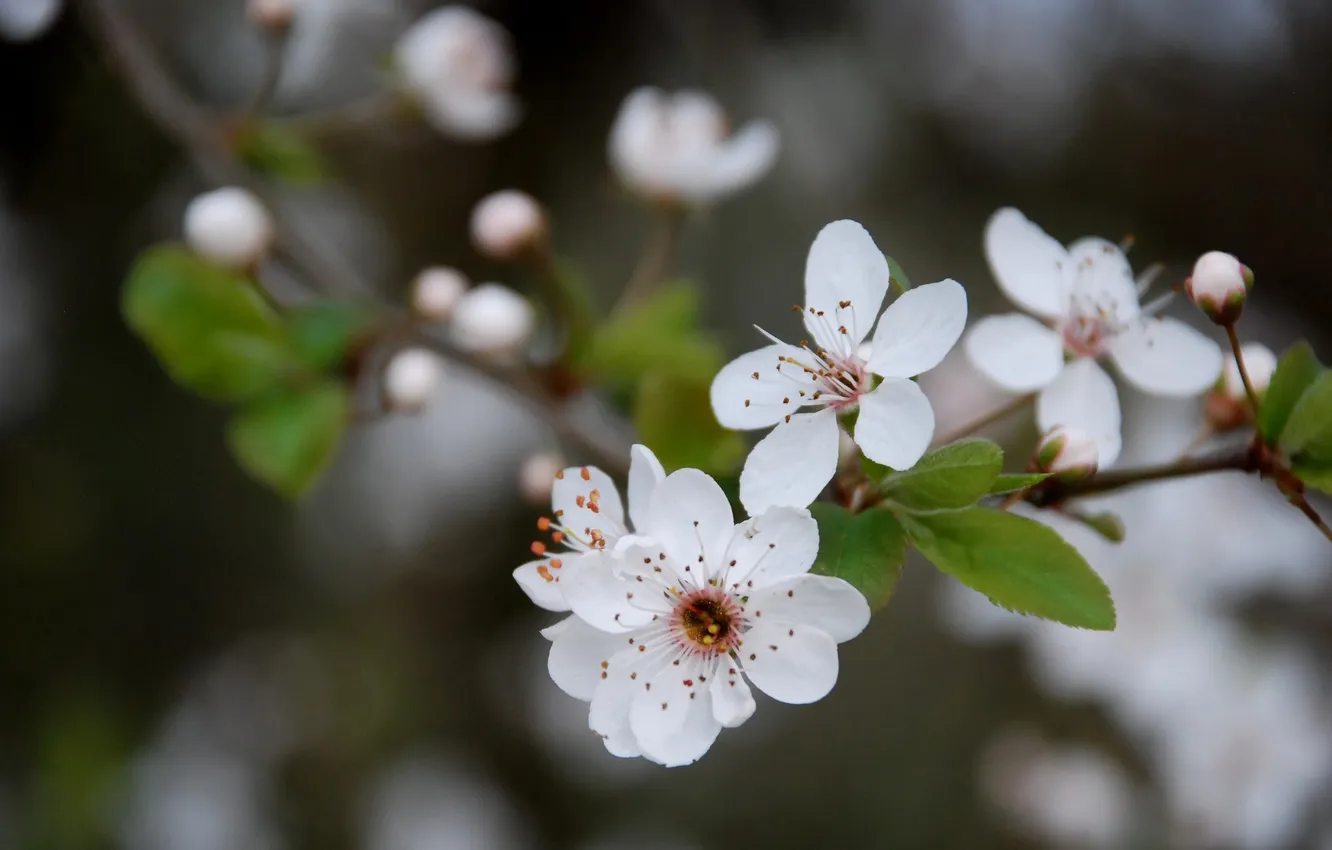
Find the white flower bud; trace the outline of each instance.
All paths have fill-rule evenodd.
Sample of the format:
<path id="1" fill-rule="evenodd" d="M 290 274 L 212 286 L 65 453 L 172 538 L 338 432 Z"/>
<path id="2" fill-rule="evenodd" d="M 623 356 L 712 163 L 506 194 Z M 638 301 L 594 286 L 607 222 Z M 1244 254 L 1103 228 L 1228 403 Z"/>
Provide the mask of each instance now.
<path id="1" fill-rule="evenodd" d="M 413 283 L 411 301 L 412 308 L 417 315 L 431 322 L 442 322 L 449 318 L 453 310 L 468 288 L 470 282 L 460 271 L 447 267 L 431 267 L 420 272 Z"/>
<path id="2" fill-rule="evenodd" d="M 405 87 L 421 107 L 428 122 L 440 132 L 467 140 L 486 140 L 505 132 L 517 122 L 519 109 L 509 90 L 514 73 L 507 34 L 497 23 L 464 6 L 447 6 L 428 13 L 403 34 L 395 49 L 395 61 Z"/>
<path id="3" fill-rule="evenodd" d="M 184 213 L 184 232 L 187 243 L 199 255 L 220 265 L 239 270 L 252 270 L 268 251 L 274 236 L 274 225 L 269 213 L 253 194 L 243 188 L 229 187 L 202 194 L 190 202 Z"/>
<path id="4" fill-rule="evenodd" d="M 1237 320 L 1242 312 L 1248 291 L 1252 287 L 1254 280 L 1253 272 L 1232 255 L 1213 250 L 1201 256 L 1196 262 L 1192 274 L 1186 281 L 1186 291 L 1198 307 L 1217 324 L 1230 324 Z"/>
<path id="5" fill-rule="evenodd" d="M 281 31 L 290 27 L 297 8 L 303 0 L 248 0 L 247 7 L 247 16 L 256 25 L 268 29 Z"/>
<path id="6" fill-rule="evenodd" d="M 545 509 L 549 507 L 551 503 L 553 485 L 557 475 L 565 466 L 564 460 L 557 455 L 549 453 L 539 453 L 531 456 L 524 461 L 519 471 L 518 486 L 523 499 L 533 506 Z"/>
<path id="7" fill-rule="evenodd" d="M 472 352 L 499 355 L 512 354 L 519 350 L 531 335 L 535 324 L 535 314 L 529 302 L 511 289 L 496 283 L 483 283 L 466 292 L 454 308 L 450 327 L 452 338 L 459 347 Z"/>
<path id="8" fill-rule="evenodd" d="M 1037 447 L 1035 457 L 1036 471 L 1053 473 L 1061 480 L 1070 481 L 1088 477 L 1096 472 L 1099 460 L 1099 453 L 1096 441 L 1085 431 L 1076 427 L 1056 426 L 1044 435 Z"/>
<path id="9" fill-rule="evenodd" d="M 1249 377 L 1255 392 L 1261 397 L 1266 392 L 1278 362 L 1277 355 L 1261 343 L 1246 343 L 1240 348 Z M 1220 390 L 1234 400 L 1247 401 L 1247 395 L 1237 363 L 1231 356 L 1225 362 L 1220 382 Z"/>
<path id="10" fill-rule="evenodd" d="M 545 212 L 536 200 L 526 193 L 516 190 L 502 190 L 486 196 L 475 206 L 471 219 L 471 235 L 473 243 L 481 253 L 491 258 L 503 260 L 514 259 L 528 249 L 542 245 L 545 241 L 547 229 Z"/>
<path id="11" fill-rule="evenodd" d="M 418 411 L 424 408 L 438 386 L 443 373 L 443 361 L 434 353 L 422 348 L 410 348 L 397 353 L 390 359 L 384 374 L 384 395 L 392 409 L 406 411 Z"/>

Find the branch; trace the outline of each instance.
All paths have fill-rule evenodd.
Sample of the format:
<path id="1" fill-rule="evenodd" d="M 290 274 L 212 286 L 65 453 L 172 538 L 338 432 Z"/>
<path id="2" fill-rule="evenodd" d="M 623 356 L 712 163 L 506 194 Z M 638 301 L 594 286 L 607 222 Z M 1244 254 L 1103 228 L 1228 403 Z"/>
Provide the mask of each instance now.
<path id="1" fill-rule="evenodd" d="M 1052 479 L 1034 488 L 1026 500 L 1037 507 L 1049 507 L 1073 498 L 1102 494 L 1145 483 L 1224 471 L 1256 472 L 1260 470 L 1260 459 L 1251 445 L 1240 450 L 1210 457 L 1194 458 L 1187 457 L 1169 464 L 1138 469 L 1115 470 L 1097 474 L 1085 480 L 1073 482 L 1062 482 Z"/>

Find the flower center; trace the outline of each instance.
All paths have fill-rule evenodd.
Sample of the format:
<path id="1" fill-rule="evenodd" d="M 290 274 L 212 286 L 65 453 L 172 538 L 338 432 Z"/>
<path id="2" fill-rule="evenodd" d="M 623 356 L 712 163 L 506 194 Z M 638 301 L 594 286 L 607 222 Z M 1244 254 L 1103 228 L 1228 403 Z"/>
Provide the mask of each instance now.
<path id="1" fill-rule="evenodd" d="M 738 606 L 730 595 L 717 587 L 707 587 L 687 592 L 679 597 L 671 617 L 671 631 L 683 649 L 715 655 L 727 653 L 735 643 L 744 625 L 744 617 Z"/>

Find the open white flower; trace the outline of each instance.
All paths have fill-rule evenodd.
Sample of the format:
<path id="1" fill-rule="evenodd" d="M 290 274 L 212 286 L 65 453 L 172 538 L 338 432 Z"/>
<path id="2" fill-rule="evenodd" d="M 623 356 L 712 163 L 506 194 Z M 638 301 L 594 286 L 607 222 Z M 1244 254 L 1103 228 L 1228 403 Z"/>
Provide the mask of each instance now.
<path id="1" fill-rule="evenodd" d="M 571 467 L 556 473 L 551 492 L 553 518 L 541 518 L 538 528 L 551 533 L 552 541 L 562 548 L 554 552 L 541 542 L 533 543 L 533 551 L 539 558 L 519 567 L 512 573 L 519 585 L 537 605 L 552 611 L 570 611 L 561 588 L 561 579 L 575 560 L 613 550 L 618 542 L 630 533 L 618 490 L 610 477 L 596 467 Z M 628 484 L 629 518 L 633 527 L 641 527 L 654 490 L 665 477 L 664 469 L 653 453 L 643 445 L 633 445 Z M 594 557 L 595 561 L 609 569 L 602 559 Z"/>
<path id="2" fill-rule="evenodd" d="M 628 95 L 610 132 L 610 160 L 618 176 L 627 187 L 654 200 L 679 201 L 700 204 L 721 199 L 754 183 L 770 169 L 778 153 L 779 140 L 777 130 L 768 122 L 754 121 L 731 136 L 725 113 L 712 97 L 699 91 L 682 91 L 670 96 L 655 88 L 642 87 Z"/>
<path id="3" fill-rule="evenodd" d="M 865 457 L 895 469 L 909 469 L 924 454 L 934 434 L 934 414 L 928 399 L 911 378 L 938 365 L 959 338 L 966 324 L 967 306 L 965 290 L 952 279 L 920 286 L 898 297 L 883 314 L 868 352 L 860 347 L 874 325 L 891 280 L 888 263 L 864 227 L 846 219 L 825 226 L 812 245 L 806 265 L 804 323 L 814 342 L 793 346 L 772 338 L 774 344 L 739 357 L 720 370 L 711 387 L 711 403 L 719 422 L 725 427 L 743 430 L 778 426 L 750 453 L 742 473 L 740 499 L 751 516 L 773 505 L 808 506 L 835 473 L 838 456 L 840 415 L 859 410 L 853 436 Z M 805 407 L 820 408 L 815 413 L 798 413 Z M 875 374 L 883 380 L 874 387 Z"/>
<path id="4" fill-rule="evenodd" d="M 1121 450 L 1121 409 L 1114 383 L 1095 360 L 1109 354 L 1130 384 L 1156 395 L 1187 396 L 1202 394 L 1217 380 L 1223 364 L 1219 345 L 1181 321 L 1153 315 L 1164 302 L 1140 306 L 1140 292 L 1123 251 L 1112 243 L 1090 236 L 1063 247 L 1014 208 L 1001 208 L 990 218 L 985 231 L 985 253 L 999 288 L 1018 306 L 1039 318 L 1016 313 L 984 318 L 969 331 L 964 348 L 975 366 L 998 385 L 1017 393 L 1038 391 L 1037 422 L 1043 432 L 1061 424 L 1081 428 L 1097 439 L 1102 468 L 1112 464 Z"/>
<path id="5" fill-rule="evenodd" d="M 756 706 L 747 681 L 780 702 L 805 705 L 829 694 L 838 676 L 837 644 L 857 636 L 869 622 L 870 612 L 865 597 L 842 579 L 807 574 L 818 551 L 818 526 L 806 510 L 778 506 L 736 526 L 728 500 L 714 480 L 696 469 L 672 473 L 655 488 L 638 536 L 621 541 L 614 571 L 587 560 L 567 565 L 561 586 L 576 615 L 545 632 L 553 641 L 548 664 L 553 680 L 571 696 L 590 701 L 589 724 L 613 754 L 624 757 L 640 755 L 667 766 L 689 764 L 704 755 L 723 727 L 737 727 L 751 716 Z"/>

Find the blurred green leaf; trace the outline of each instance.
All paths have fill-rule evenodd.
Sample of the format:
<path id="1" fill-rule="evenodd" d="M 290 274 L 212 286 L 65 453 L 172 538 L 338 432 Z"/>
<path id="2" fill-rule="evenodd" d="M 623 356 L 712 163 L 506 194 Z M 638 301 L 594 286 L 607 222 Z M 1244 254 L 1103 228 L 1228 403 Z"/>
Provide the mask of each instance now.
<path id="1" fill-rule="evenodd" d="M 653 450 L 665 467 L 673 469 L 691 467 L 715 474 L 724 474 L 736 469 L 746 452 L 745 442 L 739 434 L 724 429 L 716 420 L 711 407 L 708 381 L 683 377 L 668 372 L 648 374 L 639 385 L 632 418 L 644 444 Z"/>
<path id="2" fill-rule="evenodd" d="M 903 268 L 893 256 L 885 255 L 890 270 L 891 280 L 898 288 L 901 293 L 911 289 L 912 285 Z"/>
<path id="3" fill-rule="evenodd" d="M 147 250 L 133 266 L 122 294 L 122 311 L 128 325 L 145 341 L 174 381 L 210 399 L 238 401 L 256 397 L 277 385 L 295 366 L 281 322 L 246 278 L 209 264 L 178 245 L 164 245 Z"/>
<path id="4" fill-rule="evenodd" d="M 107 815 L 115 802 L 118 781 L 124 768 L 125 746 L 124 736 L 106 702 L 94 693 L 66 694 L 45 707 L 41 718 L 42 730 L 36 741 L 36 763 L 25 814 L 28 836 L 24 846 L 35 848 L 76 848 L 101 846 L 107 826 Z"/>
<path id="5" fill-rule="evenodd" d="M 328 179 L 329 169 L 322 155 L 307 141 L 288 128 L 268 122 L 249 128 L 242 133 L 237 142 L 236 153 L 243 163 L 254 170 L 296 187 L 306 187 L 320 184 Z"/>
<path id="6" fill-rule="evenodd" d="M 710 381 L 724 362 L 724 351 L 718 343 L 698 330 L 699 296 L 694 286 L 687 282 L 676 282 L 658 289 L 642 302 L 610 319 L 596 331 L 589 345 L 580 355 L 580 363 L 584 371 L 604 380 L 635 383 L 648 373 L 667 374 L 678 377 Z"/>
<path id="7" fill-rule="evenodd" d="M 1332 493 L 1332 463 L 1296 462 L 1292 470 L 1296 477 L 1308 487 L 1326 493 Z"/>
<path id="8" fill-rule="evenodd" d="M 968 439 L 941 447 L 925 455 L 910 469 L 893 473 L 882 481 L 882 491 L 886 497 L 913 511 L 933 511 L 965 508 L 975 504 L 980 498 L 988 494 L 1002 468 L 1003 452 L 996 443 L 981 439 Z"/>
<path id="9" fill-rule="evenodd" d="M 1034 520 L 990 508 L 976 507 L 962 511 L 902 517 L 911 541 L 933 565 L 985 595 L 1001 607 L 1081 628 L 1109 630 L 1115 626 L 1115 609 L 1107 587 L 1079 553 L 1050 528 Z"/>
<path id="10" fill-rule="evenodd" d="M 989 488 L 988 495 L 1003 495 L 1027 489 L 1045 481 L 1053 473 L 1033 473 L 1029 474 L 999 474 Z"/>
<path id="11" fill-rule="evenodd" d="M 1064 514 L 1086 526 L 1099 534 L 1108 541 L 1114 543 L 1122 543 L 1126 535 L 1126 529 L 1121 518 L 1113 512 L 1085 513 L 1075 510 L 1066 509 Z"/>
<path id="12" fill-rule="evenodd" d="M 1267 389 L 1262 398 L 1257 419 L 1259 433 L 1269 445 L 1277 445 L 1281 439 L 1290 417 L 1300 399 L 1324 370 L 1308 342 L 1300 341 L 1287 350 L 1280 359 Z"/>
<path id="13" fill-rule="evenodd" d="M 1323 370 L 1301 396 L 1291 411 L 1287 422 L 1278 439 L 1278 445 L 1287 455 L 1295 459 L 1305 458 L 1320 462 L 1332 462 L 1332 371 Z"/>
<path id="14" fill-rule="evenodd" d="M 867 599 L 872 609 L 878 610 L 888 603 L 901 575 L 906 555 L 906 536 L 900 522 L 888 510 L 874 509 L 853 514 L 840 506 L 818 501 L 809 507 L 819 526 L 819 553 L 811 572 L 843 579 L 858 589 Z"/>
<path id="15" fill-rule="evenodd" d="M 378 324 L 378 315 L 373 309 L 362 305 L 339 302 L 320 302 L 299 308 L 288 315 L 288 326 L 293 349 L 304 364 L 318 371 L 325 371 L 336 368 L 345 361 L 349 353 L 373 334 Z"/>
<path id="16" fill-rule="evenodd" d="M 299 497 L 313 484 L 334 454 L 346 428 L 349 409 L 348 390 L 336 380 L 326 380 L 311 388 L 300 390 L 284 390 L 250 405 L 233 418 L 228 429 L 228 443 L 241 466 L 254 477 L 289 498 Z"/>

